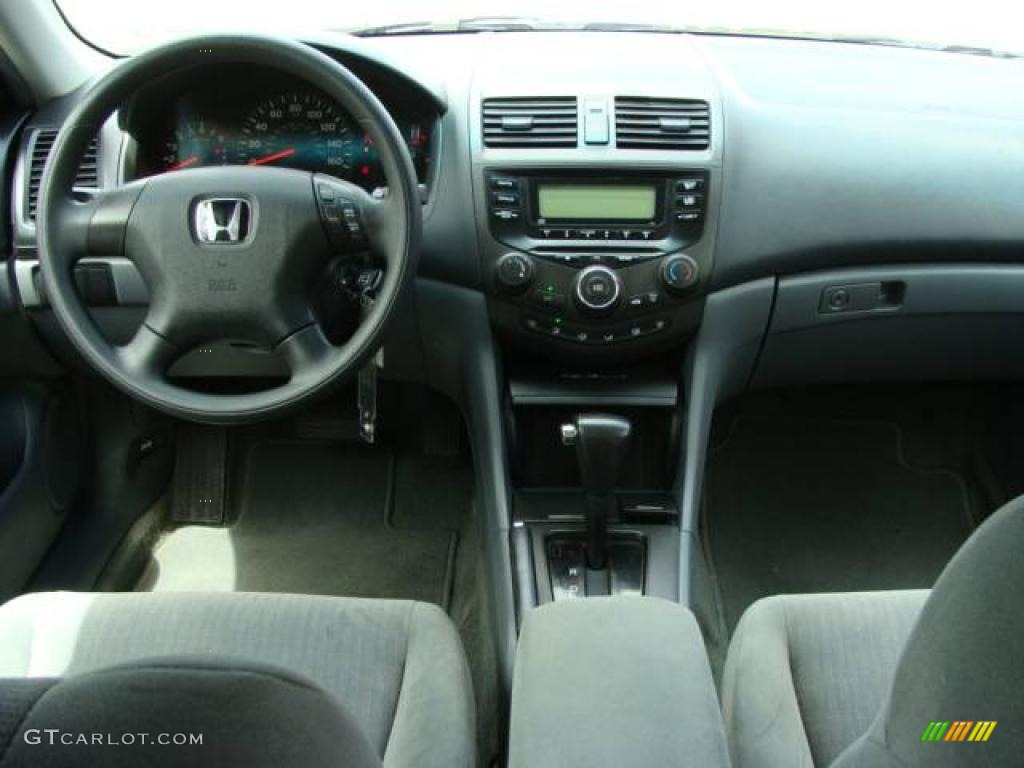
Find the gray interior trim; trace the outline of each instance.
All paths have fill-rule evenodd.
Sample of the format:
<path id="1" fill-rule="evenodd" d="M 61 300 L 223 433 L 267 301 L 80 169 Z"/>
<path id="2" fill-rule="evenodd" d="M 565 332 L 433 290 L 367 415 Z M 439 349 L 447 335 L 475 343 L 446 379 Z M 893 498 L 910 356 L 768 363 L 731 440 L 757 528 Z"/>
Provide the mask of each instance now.
<path id="1" fill-rule="evenodd" d="M 1019 140 L 1022 102 L 1005 96 L 1018 90 L 1021 74 L 1020 60 L 874 46 L 731 36 L 699 36 L 694 40 L 718 78 L 728 131 L 720 230 L 713 287 L 719 288 L 768 275 L 856 263 L 919 260 L 1019 259 L 1024 226 L 1019 203 L 1024 198 L 1023 149 Z"/>
<path id="2" fill-rule="evenodd" d="M 16 2 L 0 4 L 0 44 L 29 86 L 36 99 L 41 102 L 66 93 L 77 87 L 95 72 L 110 66 L 111 60 L 87 45 L 74 34 L 61 17 L 54 3 L 46 2 Z M 60 55 L 54 55 L 53 51 L 60 51 Z"/>
<path id="3" fill-rule="evenodd" d="M 809 273 L 779 278 L 778 296 L 770 327 L 770 334 L 782 333 L 829 323 L 853 322 L 882 315 L 935 316 L 1024 313 L 1024 267 L 1011 265 L 977 264 L 929 265 L 879 266 Z M 876 283 L 900 284 L 904 291 L 898 304 L 871 309 L 830 312 L 822 310 L 822 300 L 827 291 L 838 286 L 870 285 Z"/>
<path id="4" fill-rule="evenodd" d="M 705 768 L 723 768 L 729 764 L 724 729 L 700 631 L 691 612 L 673 602 L 651 598 L 627 597 L 559 601 L 531 611 L 525 622 L 516 665 L 510 728 L 509 768 L 616 768 L 627 765 L 637 768 L 690 765 Z"/>
<path id="5" fill-rule="evenodd" d="M 683 371 L 684 384 L 682 388 L 687 394 L 684 445 L 673 486 L 680 512 L 680 545 L 679 594 L 681 602 L 689 605 L 691 551 L 698 522 L 707 449 L 713 413 L 718 403 L 744 389 L 754 368 L 768 324 L 775 290 L 775 279 L 767 278 L 710 294 L 707 298 L 702 326 L 690 348 Z"/>
<path id="6" fill-rule="evenodd" d="M 751 386 L 758 388 L 822 381 L 956 380 L 961 379 L 1015 380 L 1024 376 L 1024 362 L 1018 353 L 1020 333 L 1024 332 L 1024 268 L 1012 264 L 950 264 L 877 266 L 813 272 L 780 278 L 769 333 Z"/>
<path id="7" fill-rule="evenodd" d="M 119 306 L 146 306 L 149 301 L 149 291 L 136 266 L 131 260 L 124 257 L 89 257 L 78 261 L 82 265 L 105 265 L 109 268 Z M 30 309 L 42 307 L 44 304 L 37 288 L 39 265 L 38 259 L 19 259 L 14 262 L 14 270 L 17 288 L 23 306 Z"/>
<path id="8" fill-rule="evenodd" d="M 502 412 L 502 370 L 499 350 L 494 342 L 488 320 L 485 297 L 480 292 L 421 278 L 417 283 L 417 299 L 425 357 L 430 363 L 427 372 L 429 384 L 458 403 L 466 420 L 472 450 L 476 483 L 475 513 L 480 517 L 494 622 L 499 671 L 506 690 L 510 690 L 517 634 L 510 545 L 511 503 Z"/>

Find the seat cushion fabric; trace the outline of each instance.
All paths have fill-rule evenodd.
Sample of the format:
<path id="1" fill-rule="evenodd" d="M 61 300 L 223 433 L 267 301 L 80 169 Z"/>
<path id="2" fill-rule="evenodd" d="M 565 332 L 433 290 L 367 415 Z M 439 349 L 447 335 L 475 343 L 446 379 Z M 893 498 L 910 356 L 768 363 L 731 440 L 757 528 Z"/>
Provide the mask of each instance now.
<path id="1" fill-rule="evenodd" d="M 138 662 L 59 679 L 21 679 L 15 683 L 47 681 L 14 729 L 0 736 L 0 767 L 5 768 L 73 768 L 99 765 L 110 768 L 144 765 L 154 768 L 244 766 L 255 768 L 287 765 L 296 768 L 380 768 L 381 761 L 353 718 L 329 695 L 311 683 L 278 669 L 229 660 L 183 657 Z M 0 688 L 0 699 L 20 700 L 25 688 L 7 681 Z"/>
<path id="2" fill-rule="evenodd" d="M 827 766 L 870 726 L 886 696 L 901 651 L 927 597 L 928 590 L 771 596 L 755 603 L 744 613 L 731 640 L 722 681 L 722 706 L 734 767 L 741 768 Z"/>
<path id="3" fill-rule="evenodd" d="M 117 664 L 163 656 L 227 657 L 276 666 L 315 683 L 350 711 L 387 768 L 471 766 L 475 763 L 473 698 L 468 670 L 456 631 L 442 611 L 435 606 L 415 602 L 254 593 L 159 593 L 143 594 L 37 593 L 23 596 L 0 607 L 0 677 L 56 677 L 81 674 Z"/>
<path id="4" fill-rule="evenodd" d="M 958 768 L 963 767 L 1024 765 L 1024 695 L 1020 689 L 1024 676 L 1024 611 L 1020 597 L 1024 589 L 1024 497 L 1019 497 L 998 510 L 975 532 L 940 575 L 905 646 L 891 683 L 891 692 L 869 731 L 839 758 L 835 768 L 876 768 L 899 767 Z M 947 743 L 922 740 L 926 730 L 932 722 L 950 724 L 939 729 L 948 736 L 963 738 L 963 743 Z M 970 741 L 980 721 L 993 723 L 986 742 Z"/>

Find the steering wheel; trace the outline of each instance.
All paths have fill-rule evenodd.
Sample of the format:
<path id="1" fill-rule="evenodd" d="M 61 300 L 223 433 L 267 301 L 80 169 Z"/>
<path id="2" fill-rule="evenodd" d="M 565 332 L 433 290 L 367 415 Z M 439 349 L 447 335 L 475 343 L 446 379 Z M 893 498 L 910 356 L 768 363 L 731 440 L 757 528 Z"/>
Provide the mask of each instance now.
<path id="1" fill-rule="evenodd" d="M 37 232 L 41 271 L 50 304 L 73 345 L 102 376 L 137 399 L 174 416 L 209 423 L 238 423 L 271 417 L 300 404 L 364 365 L 375 351 L 400 293 L 415 273 L 422 219 L 415 171 L 402 135 L 381 102 L 343 65 L 307 45 L 263 36 L 210 36 L 173 42 L 122 62 L 90 88 L 67 119 L 54 144 L 41 181 Z M 99 193 L 84 202 L 72 197 L 72 186 L 84 151 L 108 116 L 146 84 L 171 72 L 218 62 L 270 66 L 292 75 L 338 102 L 368 132 L 376 147 L 389 193 L 378 199 L 357 186 L 329 176 L 291 169 L 260 167 L 209 167 L 162 174 Z M 291 376 L 271 389 L 239 394 L 208 394 L 187 389 L 168 380 L 167 369 L 182 354 L 214 339 L 243 339 L 281 352 Z M 86 256 L 124 256 L 134 262 L 150 290 L 151 300 L 145 319 L 132 339 L 122 346 L 111 345 L 94 323 L 75 290 L 74 263 Z M 384 276 L 372 305 L 351 337 L 341 346 L 332 345 L 317 323 L 312 305 L 315 285 L 330 260 L 340 253 L 368 249 L 384 260 Z"/>

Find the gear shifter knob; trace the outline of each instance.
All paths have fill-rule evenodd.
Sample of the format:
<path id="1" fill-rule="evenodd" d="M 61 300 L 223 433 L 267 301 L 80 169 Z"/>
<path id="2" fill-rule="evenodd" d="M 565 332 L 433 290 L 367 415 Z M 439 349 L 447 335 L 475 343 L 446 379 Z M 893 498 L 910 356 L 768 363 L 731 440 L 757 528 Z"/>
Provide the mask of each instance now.
<path id="1" fill-rule="evenodd" d="M 561 430 L 563 444 L 575 446 L 582 484 L 584 489 L 587 536 L 587 563 L 589 568 L 596 570 L 605 569 L 607 561 L 607 523 L 614 500 L 613 496 L 631 432 L 631 422 L 627 419 L 612 414 L 579 414 L 573 422 L 562 425 Z"/>

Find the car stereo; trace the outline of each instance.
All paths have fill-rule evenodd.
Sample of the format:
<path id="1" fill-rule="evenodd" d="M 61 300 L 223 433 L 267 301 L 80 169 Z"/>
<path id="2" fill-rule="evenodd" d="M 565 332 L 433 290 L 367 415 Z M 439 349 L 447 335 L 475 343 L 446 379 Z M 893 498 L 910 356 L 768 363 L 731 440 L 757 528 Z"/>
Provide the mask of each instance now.
<path id="1" fill-rule="evenodd" d="M 513 247 L 526 248 L 534 241 L 595 241 L 646 242 L 670 240 L 673 247 L 682 247 L 700 237 L 704 218 L 707 179 L 705 172 L 619 176 L 577 175 L 556 176 L 544 174 L 491 172 L 485 175 L 492 235 Z"/>

